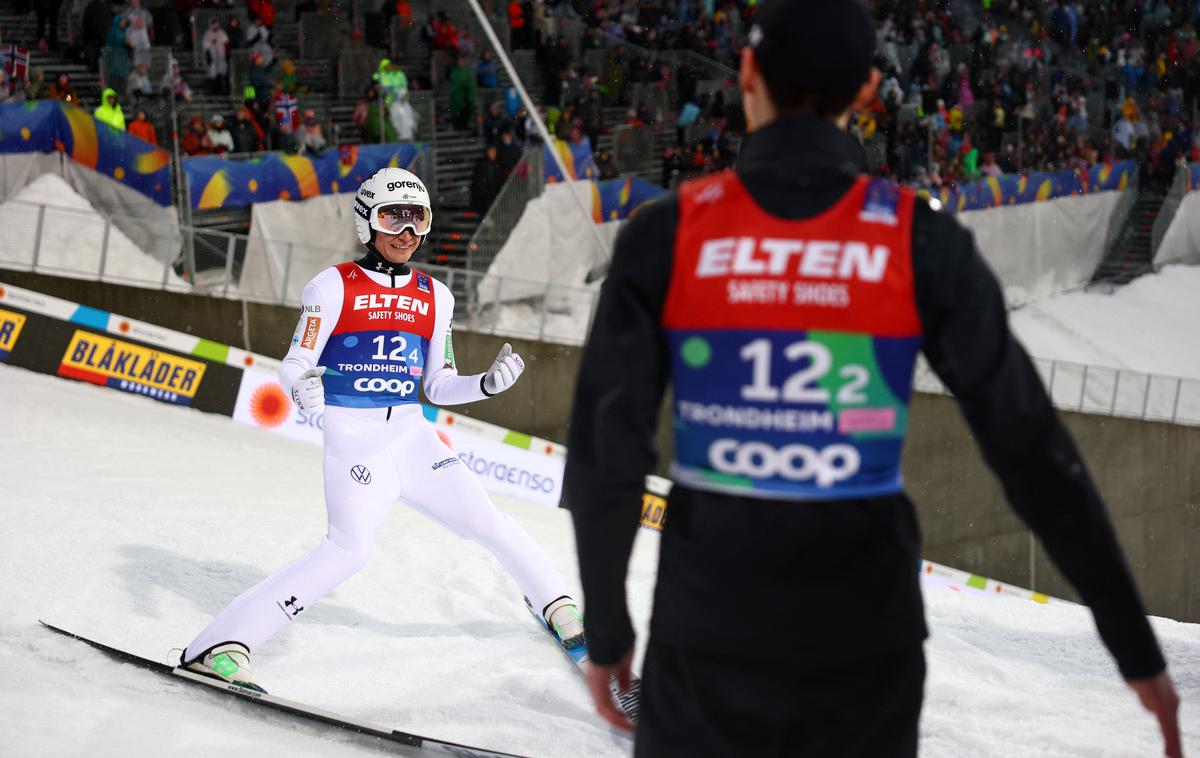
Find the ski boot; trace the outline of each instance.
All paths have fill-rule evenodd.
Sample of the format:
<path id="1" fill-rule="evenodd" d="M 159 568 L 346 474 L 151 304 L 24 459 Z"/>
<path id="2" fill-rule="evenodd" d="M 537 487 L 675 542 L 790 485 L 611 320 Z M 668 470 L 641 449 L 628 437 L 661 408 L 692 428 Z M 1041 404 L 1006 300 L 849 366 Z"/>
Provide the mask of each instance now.
<path id="1" fill-rule="evenodd" d="M 562 596 L 547 605 L 542 614 L 547 626 L 555 635 L 565 649 L 570 650 L 586 645 L 586 640 L 582 616 L 574 600 L 568 596 Z"/>
<path id="2" fill-rule="evenodd" d="M 195 658 L 190 662 L 184 661 L 181 654 L 180 666 L 185 670 L 223 681 L 247 689 L 265 694 L 266 690 L 255 683 L 253 674 L 250 668 L 249 651 L 243 644 L 235 642 L 228 642 L 214 646 Z"/>

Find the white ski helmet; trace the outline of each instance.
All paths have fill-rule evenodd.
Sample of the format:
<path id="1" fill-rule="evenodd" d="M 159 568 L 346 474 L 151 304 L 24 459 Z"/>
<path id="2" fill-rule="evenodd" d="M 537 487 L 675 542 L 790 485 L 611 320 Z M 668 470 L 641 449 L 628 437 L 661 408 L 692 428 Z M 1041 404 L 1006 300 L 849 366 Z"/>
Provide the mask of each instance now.
<path id="1" fill-rule="evenodd" d="M 414 174 L 404 169 L 388 167 L 379 170 L 361 184 L 355 198 L 355 228 L 359 239 L 365 245 L 370 245 L 375 231 L 397 235 L 408 227 L 423 240 L 432 227 L 432 213 L 428 191 L 422 181 Z"/>

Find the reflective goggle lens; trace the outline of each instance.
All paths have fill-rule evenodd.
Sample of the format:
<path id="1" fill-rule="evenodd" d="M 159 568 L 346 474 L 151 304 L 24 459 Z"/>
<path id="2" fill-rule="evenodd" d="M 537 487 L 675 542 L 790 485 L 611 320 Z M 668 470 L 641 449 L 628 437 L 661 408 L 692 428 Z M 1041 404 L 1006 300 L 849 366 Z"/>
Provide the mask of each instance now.
<path id="1" fill-rule="evenodd" d="M 411 228 L 416 235 L 423 235 L 429 232 L 431 221 L 431 212 L 425 207 L 420 205 L 406 204 L 395 204 L 376 207 L 374 212 L 376 217 L 376 224 L 378 229 L 387 233 L 399 234 L 406 228 Z"/>

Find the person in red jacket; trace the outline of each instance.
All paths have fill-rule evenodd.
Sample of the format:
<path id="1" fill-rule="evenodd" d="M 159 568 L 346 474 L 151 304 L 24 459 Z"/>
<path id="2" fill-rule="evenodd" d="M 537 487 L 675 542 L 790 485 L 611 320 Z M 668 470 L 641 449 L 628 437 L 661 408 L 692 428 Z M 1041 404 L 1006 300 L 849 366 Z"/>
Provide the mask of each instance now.
<path id="1" fill-rule="evenodd" d="M 262 24 L 268 28 L 272 28 L 276 17 L 276 12 L 273 3 L 269 0 L 249 0 L 247 4 L 247 10 L 253 16 L 257 17 Z"/>
<path id="2" fill-rule="evenodd" d="M 190 156 L 209 155 L 212 151 L 212 144 L 200 115 L 193 115 L 188 126 L 181 139 L 181 146 L 185 153 Z"/>
<path id="3" fill-rule="evenodd" d="M 511 37 L 511 44 L 514 49 L 522 49 L 528 47 L 526 30 L 528 25 L 527 21 L 524 17 L 523 9 L 519 0 L 510 0 L 507 10 Z"/>
<path id="4" fill-rule="evenodd" d="M 155 127 L 148 119 L 145 109 L 137 108 L 135 117 L 127 126 L 127 133 L 152 144 L 157 144 L 157 139 Z"/>

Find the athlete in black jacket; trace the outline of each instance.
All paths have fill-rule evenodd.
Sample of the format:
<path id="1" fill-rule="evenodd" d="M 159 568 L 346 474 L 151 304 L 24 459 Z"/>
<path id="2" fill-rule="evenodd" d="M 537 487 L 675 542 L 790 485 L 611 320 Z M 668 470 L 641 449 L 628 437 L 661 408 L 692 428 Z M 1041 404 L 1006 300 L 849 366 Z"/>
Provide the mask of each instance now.
<path id="1" fill-rule="evenodd" d="M 923 640 L 927 635 L 917 572 L 920 541 L 912 504 L 903 493 L 856 499 L 779 501 L 675 485 L 662 540 L 637 739 L 637 755 L 915 755 L 924 676 Z M 911 229 L 913 291 L 925 358 L 956 397 L 984 455 L 1012 504 L 1092 611 L 1100 634 L 1124 677 L 1160 721 L 1168 755 L 1179 755 L 1177 697 L 1099 494 L 1026 353 L 1010 333 L 1000 288 L 963 226 L 917 201 Z M 677 192 L 641 208 L 621 229 L 581 365 L 574 404 L 565 486 L 575 525 L 591 661 L 590 680 L 599 712 L 615 724 L 629 726 L 607 698 L 608 676 L 627 677 L 635 641 L 623 585 L 638 524 L 644 479 L 657 462 L 654 438 L 660 404 L 673 374 L 662 314 L 672 276 L 680 208 Z M 861 147 L 844 129 L 852 104 L 869 103 L 879 76 L 871 67 L 874 30 L 863 8 L 848 0 L 771 0 L 763 5 L 739 74 L 751 133 L 737 158 L 736 175 L 758 207 L 781 220 L 809 219 L 825 212 L 847 194 L 865 169 Z M 738 217 L 727 220 L 736 235 Z"/>

